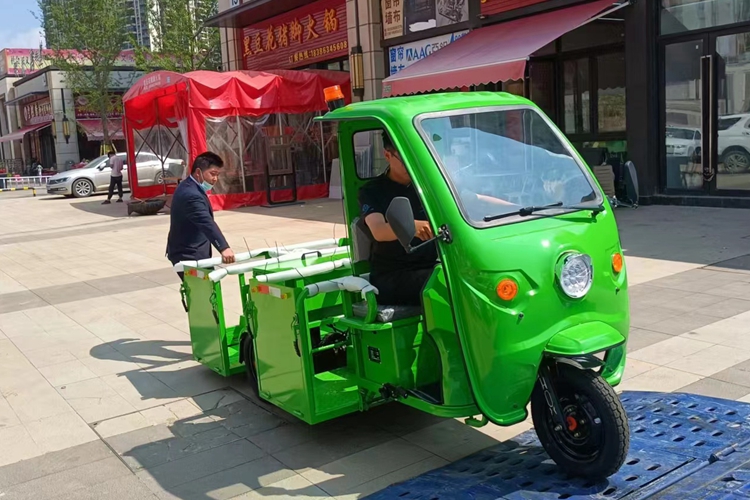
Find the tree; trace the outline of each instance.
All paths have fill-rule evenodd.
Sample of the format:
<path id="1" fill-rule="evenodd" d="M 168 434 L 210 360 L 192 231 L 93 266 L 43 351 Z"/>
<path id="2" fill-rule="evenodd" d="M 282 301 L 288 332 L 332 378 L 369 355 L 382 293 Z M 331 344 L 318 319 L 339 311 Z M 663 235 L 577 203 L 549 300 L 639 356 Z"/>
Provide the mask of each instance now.
<path id="1" fill-rule="evenodd" d="M 183 73 L 202 69 L 215 70 L 221 68 L 221 48 L 219 30 L 205 25 L 206 20 L 218 12 L 217 0 L 148 0 L 148 17 L 151 30 L 151 47 L 136 47 L 136 62 L 138 67 L 147 71 L 162 69 Z"/>
<path id="2" fill-rule="evenodd" d="M 47 36 L 47 47 L 46 55 L 52 66 L 64 73 L 67 86 L 71 89 L 75 96 L 82 97 L 88 108 L 101 116 L 105 145 L 111 146 L 107 116 L 120 105 L 120 98 L 110 93 L 116 64 L 124 45 L 129 42 L 128 25 L 128 7 L 124 0 L 37 0 L 41 13 L 40 20 Z M 133 82 L 120 82 L 120 86 L 129 86 Z"/>

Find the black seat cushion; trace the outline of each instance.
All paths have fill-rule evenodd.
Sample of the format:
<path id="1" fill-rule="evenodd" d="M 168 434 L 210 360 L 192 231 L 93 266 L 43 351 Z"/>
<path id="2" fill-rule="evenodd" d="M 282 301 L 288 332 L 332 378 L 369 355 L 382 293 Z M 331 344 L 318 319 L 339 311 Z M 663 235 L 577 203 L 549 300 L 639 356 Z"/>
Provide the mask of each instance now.
<path id="1" fill-rule="evenodd" d="M 375 320 L 378 323 L 386 323 L 412 317 L 421 315 L 421 307 L 417 306 L 385 305 L 378 305 L 378 311 Z M 366 302 L 361 302 L 353 304 L 353 312 L 356 317 L 360 318 L 364 318 L 367 316 L 368 308 Z"/>

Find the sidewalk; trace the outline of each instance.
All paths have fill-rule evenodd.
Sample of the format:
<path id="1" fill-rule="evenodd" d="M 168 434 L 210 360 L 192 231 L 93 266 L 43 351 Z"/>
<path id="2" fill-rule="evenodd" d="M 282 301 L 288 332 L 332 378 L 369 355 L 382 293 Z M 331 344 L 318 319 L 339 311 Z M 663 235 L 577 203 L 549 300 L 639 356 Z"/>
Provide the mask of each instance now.
<path id="1" fill-rule="evenodd" d="M 244 378 L 223 379 L 191 360 L 188 327 L 178 294 L 178 281 L 163 258 L 168 216 L 126 218 L 124 205 L 101 206 L 99 198 L 84 200 L 12 197 L 0 199 L 4 223 L 0 228 L 0 483 L 1 499 L 100 499 L 357 498 L 458 459 L 525 431 L 528 425 L 474 429 L 453 420 L 441 420 L 395 404 L 310 428 L 279 410 L 254 400 Z M 665 207 L 643 207 L 637 210 L 617 210 L 631 280 L 632 324 L 629 364 L 622 390 L 684 391 L 750 401 L 750 231 L 745 229 L 750 211 Z M 235 250 L 345 235 L 338 202 L 322 201 L 295 207 L 269 209 L 257 208 L 217 213 L 217 219 Z M 241 314 L 237 292 L 228 289 L 230 314 Z"/>

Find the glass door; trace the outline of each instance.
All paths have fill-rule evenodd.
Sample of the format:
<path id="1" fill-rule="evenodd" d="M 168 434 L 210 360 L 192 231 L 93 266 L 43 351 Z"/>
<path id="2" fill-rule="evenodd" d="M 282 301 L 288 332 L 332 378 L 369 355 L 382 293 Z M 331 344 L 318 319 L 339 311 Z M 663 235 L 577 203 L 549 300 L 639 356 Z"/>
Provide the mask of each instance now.
<path id="1" fill-rule="evenodd" d="M 663 44 L 663 110 L 662 156 L 667 190 L 726 195 L 750 195 L 750 27 L 744 31 L 718 32 Z"/>

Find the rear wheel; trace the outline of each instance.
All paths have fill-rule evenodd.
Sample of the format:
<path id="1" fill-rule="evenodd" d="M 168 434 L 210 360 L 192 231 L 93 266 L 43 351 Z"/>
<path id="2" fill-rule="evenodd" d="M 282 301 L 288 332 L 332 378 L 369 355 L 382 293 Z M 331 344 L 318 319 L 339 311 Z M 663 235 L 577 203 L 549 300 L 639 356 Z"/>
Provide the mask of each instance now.
<path id="1" fill-rule="evenodd" d="M 531 401 L 532 418 L 538 436 L 544 448 L 553 460 L 569 474 L 596 479 L 609 477 L 619 470 L 626 458 L 629 446 L 629 428 L 626 414 L 614 389 L 594 372 L 565 365 L 557 365 L 556 376 L 552 381 L 565 424 L 560 426 L 547 403 L 540 381 L 535 387 Z"/>
<path id="2" fill-rule="evenodd" d="M 722 159 L 725 169 L 729 173 L 743 173 L 750 170 L 750 153 L 741 148 L 734 147 L 725 152 Z"/>
<path id="3" fill-rule="evenodd" d="M 257 362 L 254 353 L 253 341 L 251 336 L 247 335 L 244 340 L 243 347 L 243 357 L 248 381 L 255 396 L 259 396 L 259 384 L 257 372 Z"/>

